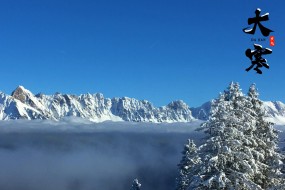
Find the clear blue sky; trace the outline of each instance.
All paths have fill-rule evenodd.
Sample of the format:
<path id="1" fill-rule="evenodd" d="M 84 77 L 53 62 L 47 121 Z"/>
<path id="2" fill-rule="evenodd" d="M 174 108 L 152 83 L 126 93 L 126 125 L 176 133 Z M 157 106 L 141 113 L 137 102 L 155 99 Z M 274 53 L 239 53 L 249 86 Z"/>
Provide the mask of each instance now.
<path id="1" fill-rule="evenodd" d="M 118 97 L 125 96 L 149 100 L 157 106 L 165 105 L 172 100 L 181 99 L 191 106 L 197 106 L 215 97 L 232 81 L 240 82 L 242 88 L 246 91 L 251 83 L 256 83 L 264 100 L 280 100 L 285 102 L 285 49 L 284 0 L 171 0 L 39 0 L 14 0 L 12 1 L 1 1 L 0 8 L 0 55 L 1 75 L 0 90 L 8 94 L 19 85 L 23 85 L 34 93 L 42 92 L 46 94 L 51 94 L 58 92 L 76 94 L 101 92 L 106 97 Z M 270 21 L 263 24 L 275 31 L 276 45 L 273 49 L 273 54 L 266 57 L 271 67 L 269 71 L 263 68 L 264 74 L 259 76 L 252 71 L 248 73 L 244 70 L 250 65 L 250 61 L 244 54 L 245 49 L 252 47 L 251 36 L 244 34 L 241 29 L 248 26 L 247 19 L 254 16 L 255 8 L 262 8 L 262 14 L 270 12 Z M 268 41 L 260 44 L 270 46 Z"/>

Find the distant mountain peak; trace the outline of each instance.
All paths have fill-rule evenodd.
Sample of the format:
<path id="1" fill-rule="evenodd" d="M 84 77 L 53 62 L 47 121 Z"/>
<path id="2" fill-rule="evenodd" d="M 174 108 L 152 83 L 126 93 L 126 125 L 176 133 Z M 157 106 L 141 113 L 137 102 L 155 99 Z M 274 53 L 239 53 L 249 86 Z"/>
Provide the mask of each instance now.
<path id="1" fill-rule="evenodd" d="M 25 91 L 26 90 L 23 86 L 19 85 L 12 93 L 11 96 L 14 96 L 15 93 L 16 95 Z"/>
<path id="2" fill-rule="evenodd" d="M 177 109 L 178 108 L 189 108 L 189 106 L 182 100 L 176 100 L 171 102 L 166 106 L 175 108 Z"/>
<path id="3" fill-rule="evenodd" d="M 26 104 L 29 98 L 29 96 L 33 95 L 30 91 L 24 88 L 24 87 L 20 85 L 12 92 L 11 96 L 16 99 L 20 100 L 21 102 L 25 104 L 25 102 Z"/>

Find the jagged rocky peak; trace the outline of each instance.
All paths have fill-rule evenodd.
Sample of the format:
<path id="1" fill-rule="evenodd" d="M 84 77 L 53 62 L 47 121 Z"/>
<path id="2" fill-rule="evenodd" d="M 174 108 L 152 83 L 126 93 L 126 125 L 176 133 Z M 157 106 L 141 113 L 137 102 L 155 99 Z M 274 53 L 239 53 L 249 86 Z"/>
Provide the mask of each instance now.
<path id="1" fill-rule="evenodd" d="M 45 95 L 43 93 L 39 93 L 34 96 L 38 98 L 43 98 Z"/>
<path id="2" fill-rule="evenodd" d="M 104 99 L 104 95 L 101 93 L 96 93 L 95 95 L 97 99 L 102 100 Z"/>
<path id="3" fill-rule="evenodd" d="M 28 103 L 29 99 L 29 95 L 30 96 L 33 94 L 28 90 L 24 88 L 24 87 L 20 85 L 21 86 L 19 86 L 12 92 L 11 96 L 16 99 L 21 101 L 21 102 L 25 104 Z"/>
<path id="4" fill-rule="evenodd" d="M 181 109 L 191 109 L 189 107 L 184 101 L 180 100 L 175 100 L 177 101 L 173 101 L 166 106 L 168 107 L 176 110 Z"/>
<path id="5" fill-rule="evenodd" d="M 202 120 L 207 120 L 209 118 L 211 107 L 211 101 L 209 101 L 200 106 L 195 108 L 191 108 L 192 114 L 194 118 Z"/>

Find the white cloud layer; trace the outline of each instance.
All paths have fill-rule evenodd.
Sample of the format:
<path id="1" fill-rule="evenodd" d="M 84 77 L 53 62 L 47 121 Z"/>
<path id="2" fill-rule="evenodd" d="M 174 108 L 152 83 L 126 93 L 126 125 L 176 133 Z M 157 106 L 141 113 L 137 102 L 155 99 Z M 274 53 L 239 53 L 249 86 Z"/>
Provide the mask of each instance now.
<path id="1" fill-rule="evenodd" d="M 78 118 L 66 118 L 59 122 L 44 120 L 29 121 L 25 120 L 9 121 L 0 121 L 0 189 L 11 190 L 106 190 L 114 189 L 119 190 L 129 189 L 134 178 L 138 178 L 141 183 L 143 189 L 167 190 L 174 189 L 177 166 L 181 158 L 181 153 L 184 144 L 188 138 L 192 138 L 198 144 L 202 142 L 203 133 L 194 130 L 200 125 L 199 121 L 192 123 L 156 124 L 146 123 L 114 122 L 94 123 Z M 284 131 L 284 126 L 275 126 L 280 130 Z M 284 139 L 284 133 L 280 133 L 280 140 Z"/>
<path id="2" fill-rule="evenodd" d="M 194 131 L 197 126 L 199 126 L 199 122 L 188 124 L 183 123 L 169 124 L 134 123 L 124 122 L 114 122 L 94 123 L 84 120 L 76 118 L 69 118 L 58 122 L 45 120 L 31 121 L 22 120 L 14 121 L 0 121 L 0 189 L 11 190 L 88 190 L 107 190 L 112 189 L 121 190 L 129 189 L 132 182 L 133 178 L 138 178 L 141 182 L 144 189 L 151 189 L 162 190 L 173 189 L 175 180 L 177 164 L 179 163 L 184 144 L 188 138 L 194 138 L 197 142 L 201 137 L 202 133 Z"/>

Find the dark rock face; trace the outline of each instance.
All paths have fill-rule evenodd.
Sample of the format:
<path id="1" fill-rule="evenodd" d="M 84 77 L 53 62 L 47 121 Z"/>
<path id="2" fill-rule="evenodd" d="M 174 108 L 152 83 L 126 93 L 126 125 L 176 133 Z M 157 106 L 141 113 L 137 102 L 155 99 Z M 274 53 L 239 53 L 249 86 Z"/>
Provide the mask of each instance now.
<path id="1" fill-rule="evenodd" d="M 20 101 L 24 104 L 26 104 L 34 108 L 38 107 L 37 106 L 35 102 L 30 98 L 34 96 L 35 95 L 33 95 L 28 91 L 21 86 L 17 87 L 12 93 L 11 96 L 16 99 Z"/>
<path id="2" fill-rule="evenodd" d="M 24 94 L 24 89 L 20 86 L 18 87 L 12 92 L 11 96 L 15 98 L 16 99 L 20 100 L 21 102 L 25 104 L 27 100 L 27 97 L 25 93 Z"/>

